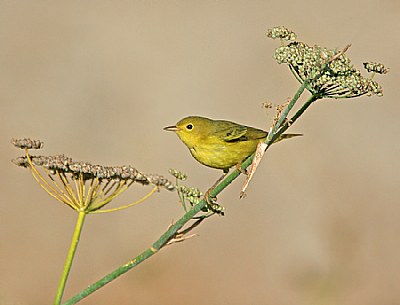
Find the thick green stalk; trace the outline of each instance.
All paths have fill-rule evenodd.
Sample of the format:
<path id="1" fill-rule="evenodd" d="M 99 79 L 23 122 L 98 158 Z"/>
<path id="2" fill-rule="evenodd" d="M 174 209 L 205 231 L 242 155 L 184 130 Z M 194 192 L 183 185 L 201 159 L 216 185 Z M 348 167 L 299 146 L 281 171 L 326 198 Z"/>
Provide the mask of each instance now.
<path id="1" fill-rule="evenodd" d="M 65 262 L 64 268 L 57 291 L 56 296 L 54 303 L 55 305 L 59 305 L 61 302 L 65 287 L 71 268 L 74 256 L 79 242 L 80 236 L 83 226 L 86 213 L 81 211 L 78 215 L 78 217 L 75 228 L 67 258 Z"/>
<path id="2" fill-rule="evenodd" d="M 270 144 L 274 143 L 272 142 L 273 138 L 278 129 L 279 129 L 287 117 L 290 111 L 294 106 L 301 95 L 307 87 L 310 81 L 310 80 L 306 79 L 303 83 L 289 103 L 280 116 L 277 122 L 268 136 L 266 141 Z"/>
<path id="3" fill-rule="evenodd" d="M 289 128 L 304 112 L 312 103 L 321 98 L 321 96 L 317 95 L 312 95 L 303 105 L 295 114 L 294 116 L 290 118 L 289 122 L 287 122 L 280 127 L 273 136 L 273 140 L 275 140 L 277 138 Z"/>
<path id="4" fill-rule="evenodd" d="M 96 282 L 92 284 L 70 299 L 66 301 L 63 305 L 70 305 L 74 304 L 102 287 L 116 278 L 125 273 L 134 267 L 150 257 L 159 251 L 178 231 L 180 229 L 198 213 L 200 212 L 202 208 L 206 205 L 206 201 L 203 198 L 198 204 L 194 206 L 181 218 L 177 222 L 170 226 L 168 230 L 149 248 L 124 265 L 118 268 L 101 279 Z"/>
<path id="5" fill-rule="evenodd" d="M 308 81 L 304 82 L 288 105 L 282 113 L 276 124 L 272 130 L 267 137 L 266 142 L 268 145 L 266 149 L 268 149 L 272 143 L 296 121 L 313 102 L 321 97 L 317 95 L 312 95 L 296 113 L 290 120 L 290 123 L 286 122 L 284 125 L 283 123 L 287 117 L 289 112 L 293 107 L 301 95 L 308 85 Z M 254 158 L 255 153 L 254 153 L 246 159 L 242 164 L 242 170 L 245 170 L 252 162 Z M 226 180 L 233 178 L 234 181 L 239 174 L 240 176 L 240 171 L 236 170 L 223 181 L 222 181 L 220 185 Z M 232 182 L 230 181 L 228 184 Z M 213 193 L 210 195 L 214 195 Z"/>

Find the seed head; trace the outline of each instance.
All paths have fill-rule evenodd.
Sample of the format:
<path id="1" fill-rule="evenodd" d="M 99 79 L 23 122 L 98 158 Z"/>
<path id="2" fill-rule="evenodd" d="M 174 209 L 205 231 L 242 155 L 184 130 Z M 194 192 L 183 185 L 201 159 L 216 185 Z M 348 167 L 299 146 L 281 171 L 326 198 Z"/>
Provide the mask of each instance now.
<path id="1" fill-rule="evenodd" d="M 389 72 L 390 69 L 385 67 L 383 64 L 374 62 L 364 62 L 363 64 L 365 69 L 369 72 L 373 72 L 381 74 L 385 74 Z"/>
<path id="2" fill-rule="evenodd" d="M 363 77 L 360 72 L 352 65 L 351 60 L 347 57 L 346 52 L 350 45 L 341 51 L 316 45 L 312 46 L 300 41 L 290 41 L 288 45 L 282 45 L 275 50 L 274 58 L 280 64 L 287 64 L 289 68 L 299 82 L 303 83 L 308 80 L 309 84 L 307 89 L 313 94 L 328 98 L 351 98 L 364 95 L 373 95 L 382 96 L 383 92 L 382 87 L 375 81 L 370 78 Z M 388 69 L 381 64 L 373 63 L 365 63 L 364 66 L 367 70 L 379 73 L 387 73 Z M 278 37 L 283 36 L 287 31 L 279 27 L 269 31 L 269 37 Z"/>
<path id="3" fill-rule="evenodd" d="M 172 176 L 173 175 L 176 179 L 181 180 L 183 181 L 187 179 L 187 175 L 186 174 L 175 169 L 170 169 L 169 172 Z"/>
<path id="4" fill-rule="evenodd" d="M 297 38 L 295 33 L 291 31 L 285 27 L 281 26 L 278 26 L 267 30 L 267 37 L 274 39 L 276 39 L 278 38 L 282 40 L 291 41 L 296 41 Z"/>
<path id="5" fill-rule="evenodd" d="M 203 192 L 201 192 L 198 188 L 192 187 L 188 187 L 183 185 L 179 185 L 177 189 L 178 193 L 180 193 L 183 198 L 184 199 L 188 201 L 191 205 L 194 205 L 200 202 L 202 195 L 203 197 Z"/>
<path id="6" fill-rule="evenodd" d="M 29 168 L 32 174 L 41 187 L 49 194 L 58 200 L 66 204 L 77 211 L 93 212 L 98 210 L 108 203 L 123 192 L 135 182 L 145 185 L 154 185 L 153 191 L 149 194 L 153 194 L 155 190 L 162 187 L 170 191 L 176 189 L 172 182 L 160 175 L 145 174 L 130 165 L 116 166 L 112 166 L 94 165 L 88 162 L 77 162 L 63 155 L 45 156 L 30 156 L 27 149 L 43 147 L 43 142 L 38 140 L 22 139 L 24 140 L 13 139 L 12 143 L 17 147 L 25 149 L 25 156 L 17 158 L 11 161 L 18 166 Z M 40 173 L 40 169 L 45 172 L 45 174 Z M 133 205 L 131 204 L 124 207 Z"/>
<path id="7" fill-rule="evenodd" d="M 15 147 L 23 149 L 39 149 L 43 148 L 44 144 L 45 143 L 39 140 L 33 140 L 28 138 L 22 139 L 17 139 L 13 138 L 11 141 L 11 142 Z"/>

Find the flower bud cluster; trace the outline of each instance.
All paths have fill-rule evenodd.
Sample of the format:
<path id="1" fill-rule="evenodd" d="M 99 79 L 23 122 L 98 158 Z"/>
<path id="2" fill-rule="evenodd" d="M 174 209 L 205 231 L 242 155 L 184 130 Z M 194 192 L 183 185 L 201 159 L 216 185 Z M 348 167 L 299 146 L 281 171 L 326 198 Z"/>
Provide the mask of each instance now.
<path id="1" fill-rule="evenodd" d="M 319 46 L 310 46 L 303 42 L 296 41 L 292 41 L 287 45 L 282 45 L 275 50 L 274 58 L 280 64 L 287 64 L 292 72 L 299 81 L 303 83 L 307 80 L 310 85 L 306 88 L 313 94 L 317 94 L 322 97 L 333 98 L 351 98 L 363 95 L 373 95 L 382 96 L 383 92 L 382 87 L 375 81 L 370 78 L 363 77 L 360 72 L 352 65 L 350 60 L 345 53 L 346 49 L 340 52 L 335 49 L 331 49 Z M 367 70 L 375 72 L 385 73 L 389 70 L 381 64 L 374 63 L 363 64 Z M 268 31 L 270 37 L 279 35 L 271 33 L 288 33 L 292 31 L 282 29 L 282 27 L 278 27 Z"/>
<path id="2" fill-rule="evenodd" d="M 374 62 L 364 62 L 363 64 L 365 69 L 369 72 L 372 72 L 380 74 L 384 74 L 388 73 L 390 69 L 385 67 L 383 64 Z"/>
<path id="3" fill-rule="evenodd" d="M 171 169 L 170 168 L 169 173 L 177 179 L 183 181 L 187 179 L 187 175 L 186 174 L 175 169 Z"/>
<path id="4" fill-rule="evenodd" d="M 34 140 L 27 138 L 21 139 L 17 139 L 13 138 L 11 141 L 12 145 L 13 145 L 18 148 L 25 149 L 39 149 L 43 148 L 44 144 L 44 142 L 39 140 Z"/>
<path id="5" fill-rule="evenodd" d="M 267 30 L 267 37 L 274 39 L 278 39 L 277 38 L 284 40 L 291 41 L 296 41 L 297 38 L 295 33 L 282 26 L 278 26 Z"/>
<path id="6" fill-rule="evenodd" d="M 185 185 L 179 185 L 178 188 L 178 193 L 180 193 L 183 197 L 185 199 L 192 205 L 199 203 L 203 195 L 203 194 L 198 188 L 183 186 Z"/>

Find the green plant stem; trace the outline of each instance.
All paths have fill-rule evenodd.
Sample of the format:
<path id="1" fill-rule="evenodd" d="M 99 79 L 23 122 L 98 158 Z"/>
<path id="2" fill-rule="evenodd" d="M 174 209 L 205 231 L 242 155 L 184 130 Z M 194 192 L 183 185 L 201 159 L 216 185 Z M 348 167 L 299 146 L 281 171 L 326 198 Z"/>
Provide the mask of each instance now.
<path id="1" fill-rule="evenodd" d="M 315 94 L 316 95 L 312 95 L 303 105 L 295 114 L 294 116 L 290 118 L 289 122 L 287 122 L 280 127 L 274 135 L 273 138 L 275 140 L 277 138 L 289 128 L 308 108 L 312 103 L 321 98 L 320 96 Z"/>
<path id="2" fill-rule="evenodd" d="M 160 236 L 158 240 L 149 248 L 124 265 L 118 268 L 91 285 L 62 304 L 65 305 L 72 305 L 76 303 L 102 287 L 152 256 L 160 250 L 170 240 L 175 236 L 177 232 L 207 205 L 207 203 L 204 199 L 195 205 L 187 212 L 177 222 L 170 226 L 164 234 Z M 274 136 L 282 125 L 289 112 L 305 89 L 309 82 L 305 82 L 299 89 L 291 101 L 282 113 L 277 123 L 271 132 L 270 143 L 273 143 Z M 238 170 L 234 170 L 221 182 L 211 191 L 210 196 L 215 197 L 220 193 L 242 173 Z M 283 127 L 286 128 L 282 132 L 286 130 L 312 103 L 314 101 L 320 97 L 312 96 L 292 118 L 291 124 L 287 126 L 284 123 Z M 254 154 L 242 163 L 242 169 L 246 169 L 251 164 L 254 157 Z"/>
<path id="3" fill-rule="evenodd" d="M 67 258 L 65 263 L 63 271 L 57 291 L 56 296 L 54 303 L 55 305 L 59 305 L 61 302 L 65 287 L 71 268 L 74 256 L 79 242 L 80 236 L 83 226 L 86 214 L 86 212 L 79 212 L 79 213 L 71 243 Z"/>
<path id="4" fill-rule="evenodd" d="M 305 81 L 296 93 L 288 105 L 282 113 L 276 124 L 268 135 L 266 142 L 268 145 L 266 149 L 268 149 L 273 142 L 295 122 L 314 101 L 321 98 L 319 95 L 312 95 L 304 104 L 295 114 L 290 120 L 290 123 L 287 122 L 283 124 L 289 113 L 308 85 L 309 81 Z M 255 152 L 242 163 L 242 170 L 245 170 L 252 162 L 254 158 Z M 233 177 L 228 176 L 225 180 L 229 178 L 236 178 L 240 173 L 240 171 L 235 171 L 231 174 Z M 212 192 L 211 195 L 215 195 Z M 221 185 L 223 181 L 222 180 Z"/>
<path id="5" fill-rule="evenodd" d="M 277 122 L 270 133 L 269 132 L 266 142 L 269 146 L 273 143 L 275 134 L 281 126 L 287 117 L 290 111 L 294 106 L 301 95 L 307 87 L 310 82 L 310 80 L 308 79 L 304 81 L 301 86 L 297 91 L 294 96 L 289 103 L 280 116 Z"/>
<path id="6" fill-rule="evenodd" d="M 203 198 L 198 204 L 194 206 L 181 218 L 177 222 L 170 226 L 166 232 L 149 248 L 124 265 L 118 268 L 114 271 L 103 277 L 103 278 L 92 284 L 70 299 L 66 301 L 63 305 L 70 305 L 74 304 L 102 287 L 116 278 L 125 273 L 134 267 L 150 257 L 159 251 L 178 231 L 180 229 L 198 213 L 200 212 L 202 208 L 206 206 L 206 202 Z"/>

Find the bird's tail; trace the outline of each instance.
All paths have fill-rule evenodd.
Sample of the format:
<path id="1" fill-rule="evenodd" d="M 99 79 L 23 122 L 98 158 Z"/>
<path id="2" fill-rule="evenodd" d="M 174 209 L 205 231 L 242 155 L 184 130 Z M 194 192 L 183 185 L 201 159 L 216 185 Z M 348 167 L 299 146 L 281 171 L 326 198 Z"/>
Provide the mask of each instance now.
<path id="1" fill-rule="evenodd" d="M 293 137 L 302 136 L 304 135 L 302 134 L 283 134 L 279 136 L 274 142 L 274 143 L 277 142 L 281 141 L 282 140 L 288 139 Z"/>

